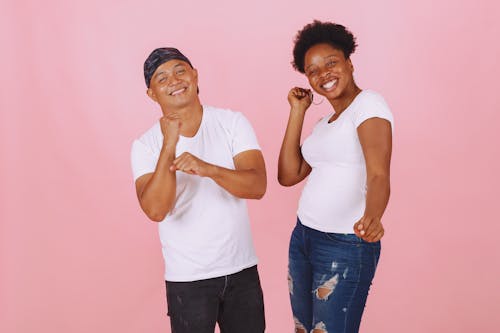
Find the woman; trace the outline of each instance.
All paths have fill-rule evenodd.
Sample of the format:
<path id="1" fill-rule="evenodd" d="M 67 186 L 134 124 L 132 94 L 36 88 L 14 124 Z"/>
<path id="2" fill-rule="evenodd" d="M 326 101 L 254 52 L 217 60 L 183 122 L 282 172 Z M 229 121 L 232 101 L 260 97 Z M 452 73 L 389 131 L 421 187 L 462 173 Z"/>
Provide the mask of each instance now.
<path id="1" fill-rule="evenodd" d="M 383 98 L 377 93 L 359 88 L 352 77 L 354 69 L 350 57 L 356 47 L 355 38 L 344 26 L 327 22 L 314 21 L 303 28 L 296 36 L 293 54 L 293 67 L 306 76 L 313 91 L 328 101 L 333 109 L 331 113 L 320 120 L 301 147 L 300 140 L 305 113 L 312 103 L 312 90 L 296 87 L 290 90 L 288 98 L 291 108 L 287 127 L 280 153 L 278 167 L 278 179 L 281 185 L 292 186 L 308 177 L 299 202 L 297 224 L 291 236 L 289 255 L 289 287 L 296 332 L 358 332 L 362 314 L 380 254 L 380 240 L 384 234 L 381 219 L 389 199 L 390 188 L 389 175 L 392 144 L 392 115 Z"/>

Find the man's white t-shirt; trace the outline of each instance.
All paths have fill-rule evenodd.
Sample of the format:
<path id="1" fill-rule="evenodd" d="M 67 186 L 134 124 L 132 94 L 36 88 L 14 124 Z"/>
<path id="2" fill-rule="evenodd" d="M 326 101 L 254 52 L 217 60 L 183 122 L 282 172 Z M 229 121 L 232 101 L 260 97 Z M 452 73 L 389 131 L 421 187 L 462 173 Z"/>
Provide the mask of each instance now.
<path id="1" fill-rule="evenodd" d="M 297 214 L 302 224 L 320 231 L 335 233 L 354 233 L 353 228 L 354 224 L 363 216 L 366 203 L 366 164 L 356 128 L 368 119 L 376 117 L 388 120 L 393 128 L 393 116 L 382 96 L 370 90 L 365 90 L 358 94 L 354 100 L 340 115 L 334 122 L 328 123 L 333 113 L 326 116 L 317 123 L 311 134 L 304 142 L 301 149 L 304 159 L 313 168 L 301 195 Z"/>
<path id="2" fill-rule="evenodd" d="M 194 281 L 232 274 L 257 264 L 257 260 L 252 241 L 246 200 L 235 197 L 209 178 L 192 175 L 176 171 L 176 199 L 174 208 L 159 225 L 159 232 L 165 264 L 165 280 L 170 281 Z M 240 113 L 207 106 L 203 106 L 202 120 L 199 129 L 194 137 L 180 137 L 176 147 L 176 157 L 187 151 L 206 162 L 234 170 L 233 157 L 247 150 L 260 150 L 255 134 L 248 120 Z M 158 122 L 132 144 L 131 158 L 134 180 L 145 174 L 154 172 L 164 139 Z"/>

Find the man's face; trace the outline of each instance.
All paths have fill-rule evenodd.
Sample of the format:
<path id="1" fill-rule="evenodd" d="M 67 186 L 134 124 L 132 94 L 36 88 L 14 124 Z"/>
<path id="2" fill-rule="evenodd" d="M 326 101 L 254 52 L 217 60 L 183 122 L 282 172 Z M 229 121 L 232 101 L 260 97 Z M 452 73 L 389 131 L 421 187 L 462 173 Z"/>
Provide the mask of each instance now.
<path id="1" fill-rule="evenodd" d="M 177 109 L 182 108 L 192 103 L 197 98 L 198 78 L 197 70 L 192 68 L 187 62 L 180 60 L 174 59 L 164 63 L 157 68 L 152 77 L 150 82 L 150 86 L 147 93 L 150 98 L 159 103 L 163 110 L 175 111 Z"/>

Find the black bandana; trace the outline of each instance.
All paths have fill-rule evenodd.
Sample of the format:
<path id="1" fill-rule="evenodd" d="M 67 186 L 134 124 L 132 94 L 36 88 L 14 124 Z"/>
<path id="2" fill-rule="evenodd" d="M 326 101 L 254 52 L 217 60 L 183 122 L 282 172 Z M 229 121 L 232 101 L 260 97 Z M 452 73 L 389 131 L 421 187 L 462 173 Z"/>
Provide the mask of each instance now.
<path id="1" fill-rule="evenodd" d="M 192 67 L 193 67 L 191 63 L 188 58 L 183 55 L 178 49 L 169 47 L 167 48 L 157 48 L 149 55 L 144 64 L 144 75 L 147 87 L 149 88 L 151 79 L 154 73 L 159 66 L 168 61 L 175 59 L 184 61 L 188 63 Z"/>

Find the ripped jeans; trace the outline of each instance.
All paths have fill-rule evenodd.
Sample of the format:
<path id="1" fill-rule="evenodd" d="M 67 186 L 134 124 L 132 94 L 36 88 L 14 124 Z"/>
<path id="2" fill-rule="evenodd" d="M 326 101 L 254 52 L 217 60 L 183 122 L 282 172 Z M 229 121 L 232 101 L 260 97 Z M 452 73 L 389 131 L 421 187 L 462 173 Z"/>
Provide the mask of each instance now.
<path id="1" fill-rule="evenodd" d="M 304 333 L 353 333 L 358 332 L 361 319 L 371 282 L 374 276 L 380 253 L 380 242 L 369 243 L 359 238 L 354 234 L 325 233 L 302 225 L 298 219 L 297 224 L 292 233 L 289 250 L 289 274 L 288 279 L 290 296 L 295 325 L 295 332 Z"/>

